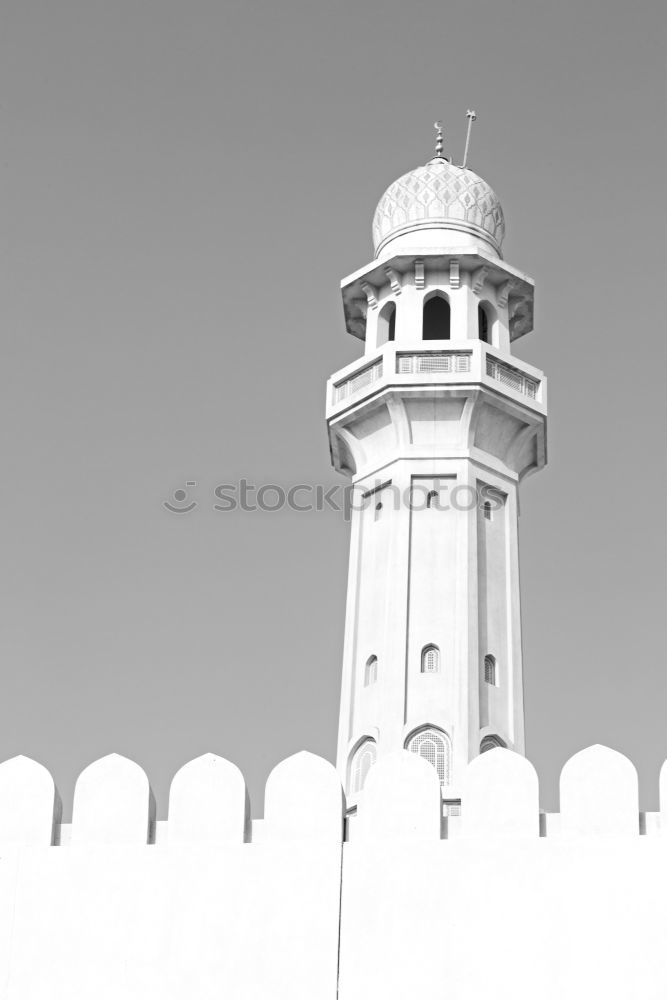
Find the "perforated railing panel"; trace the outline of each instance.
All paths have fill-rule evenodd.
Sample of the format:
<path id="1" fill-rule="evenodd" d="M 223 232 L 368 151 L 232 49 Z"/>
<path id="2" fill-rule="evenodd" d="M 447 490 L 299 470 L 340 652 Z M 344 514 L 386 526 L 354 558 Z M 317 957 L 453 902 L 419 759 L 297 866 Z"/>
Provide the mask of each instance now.
<path id="1" fill-rule="evenodd" d="M 455 352 L 423 352 L 397 355 L 397 374 L 416 374 L 462 372 L 470 372 L 471 356 L 469 352 Z"/>
<path id="2" fill-rule="evenodd" d="M 506 386 L 531 398 L 536 400 L 539 383 L 527 376 L 517 369 L 487 354 L 486 363 L 486 374 Z"/>
<path id="3" fill-rule="evenodd" d="M 380 379 L 383 373 L 383 366 L 382 359 L 379 360 L 355 374 L 346 380 L 334 386 L 334 403 L 337 403 L 345 399 L 354 395 L 362 389 Z"/>

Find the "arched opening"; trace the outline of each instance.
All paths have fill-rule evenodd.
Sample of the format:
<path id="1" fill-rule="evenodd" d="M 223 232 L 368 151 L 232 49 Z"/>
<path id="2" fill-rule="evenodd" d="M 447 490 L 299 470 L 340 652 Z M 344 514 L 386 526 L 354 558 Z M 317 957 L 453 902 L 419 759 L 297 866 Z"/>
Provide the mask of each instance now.
<path id="1" fill-rule="evenodd" d="M 377 681 L 378 671 L 378 661 L 377 656 L 371 655 L 366 662 L 364 672 L 364 685 L 365 687 L 369 686 Z"/>
<path id="2" fill-rule="evenodd" d="M 484 658 L 484 679 L 487 684 L 496 686 L 497 682 L 497 667 L 496 658 L 491 654 L 487 654 Z"/>
<path id="3" fill-rule="evenodd" d="M 490 343 L 490 330 L 491 326 L 488 311 L 486 306 L 481 303 L 478 307 L 478 336 L 481 341 L 485 343 Z"/>
<path id="4" fill-rule="evenodd" d="M 478 336 L 481 341 L 492 346 L 495 340 L 497 345 L 498 329 L 498 313 L 496 308 L 490 301 L 483 301 L 478 303 Z"/>
<path id="5" fill-rule="evenodd" d="M 432 643 L 423 648 L 421 658 L 421 673 L 438 673 L 440 669 L 440 652 L 438 647 Z"/>
<path id="6" fill-rule="evenodd" d="M 450 339 L 450 306 L 444 295 L 437 293 L 424 302 L 423 313 L 422 339 L 426 341 Z"/>
<path id="7" fill-rule="evenodd" d="M 410 735 L 406 741 L 405 746 L 408 751 L 416 753 L 428 761 L 435 767 L 442 786 L 449 784 L 451 767 L 451 741 L 445 732 L 434 727 L 425 727 Z"/>
<path id="8" fill-rule="evenodd" d="M 488 520 L 492 520 L 492 510 L 490 501 L 485 501 L 483 505 L 483 512 L 484 518 Z"/>
<path id="9" fill-rule="evenodd" d="M 378 318 L 377 339 L 377 346 L 379 347 L 388 342 L 393 342 L 395 338 L 396 312 L 396 306 L 394 302 L 387 302 L 380 311 Z"/>
<path id="10" fill-rule="evenodd" d="M 480 744 L 480 754 L 497 747 L 506 748 L 506 743 L 499 737 L 495 735 L 487 735 L 482 740 Z"/>
<path id="11" fill-rule="evenodd" d="M 432 490 L 428 492 L 426 499 L 426 506 L 428 510 L 434 507 L 438 508 L 438 503 L 439 495 L 436 490 Z"/>
<path id="12" fill-rule="evenodd" d="M 377 757 L 377 746 L 375 740 L 369 737 L 362 740 L 351 755 L 348 774 L 348 787 L 349 793 L 354 794 L 361 792 L 370 768 L 375 764 Z"/>

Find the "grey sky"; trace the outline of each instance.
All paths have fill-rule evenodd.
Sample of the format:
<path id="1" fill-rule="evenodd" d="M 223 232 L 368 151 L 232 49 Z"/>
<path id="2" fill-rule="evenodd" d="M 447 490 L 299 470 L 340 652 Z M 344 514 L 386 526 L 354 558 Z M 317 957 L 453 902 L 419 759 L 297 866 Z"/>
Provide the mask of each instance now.
<path id="1" fill-rule="evenodd" d="M 664 279 L 664 138 L 658 120 L 664 26 L 658 2 L 343 2 L 91 2 L 4 0 L 0 30 L 2 388 L 3 515 L 2 519 L 0 759 L 23 751 L 51 768 L 69 812 L 75 774 L 92 759 L 116 749 L 145 766 L 164 816 L 169 780 L 182 762 L 211 749 L 241 766 L 260 815 L 265 775 L 279 759 L 303 747 L 334 759 L 348 543 L 347 524 L 333 514 L 225 514 L 212 510 L 214 485 L 236 480 L 333 483 L 324 424 L 324 379 L 359 354 L 360 344 L 345 334 L 337 282 L 371 258 L 370 225 L 376 201 L 390 181 L 431 156 L 433 119 L 446 120 L 446 150 L 462 153 L 467 107 L 478 111 L 469 162 L 499 193 L 507 220 L 506 259 L 537 280 L 536 331 L 518 345 L 517 354 L 544 369 L 550 380 L 549 467 L 522 488 L 521 548 L 528 755 L 540 771 L 543 805 L 555 807 L 557 772 L 570 753 L 603 741 L 630 755 L 640 771 L 643 808 L 656 808 L 658 767 L 667 754 L 664 648 Z M 160 504 L 189 479 L 199 507 L 189 515 L 169 515 Z"/>

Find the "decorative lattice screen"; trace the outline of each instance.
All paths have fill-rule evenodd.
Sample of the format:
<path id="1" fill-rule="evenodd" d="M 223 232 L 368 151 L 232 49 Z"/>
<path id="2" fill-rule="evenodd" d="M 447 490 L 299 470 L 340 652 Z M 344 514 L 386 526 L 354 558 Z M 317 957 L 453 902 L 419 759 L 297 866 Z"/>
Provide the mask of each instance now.
<path id="1" fill-rule="evenodd" d="M 451 742 L 445 732 L 432 728 L 427 728 L 419 731 L 409 739 L 406 748 L 410 751 L 418 754 L 431 763 L 435 767 L 439 777 L 441 785 L 449 784 L 451 763 Z"/>
<path id="2" fill-rule="evenodd" d="M 433 646 L 426 646 L 422 653 L 422 673 L 437 673 L 439 670 L 439 651 L 437 647 Z"/>

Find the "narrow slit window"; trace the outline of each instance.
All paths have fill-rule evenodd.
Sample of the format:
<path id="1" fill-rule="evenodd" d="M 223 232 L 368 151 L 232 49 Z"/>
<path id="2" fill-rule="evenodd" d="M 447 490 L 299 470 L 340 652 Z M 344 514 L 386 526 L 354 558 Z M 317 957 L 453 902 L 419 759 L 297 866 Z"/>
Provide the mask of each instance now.
<path id="1" fill-rule="evenodd" d="M 378 671 L 378 660 L 376 655 L 370 656 L 366 662 L 364 672 L 364 686 L 367 687 L 373 684 L 377 681 Z"/>
<path id="2" fill-rule="evenodd" d="M 484 519 L 491 521 L 492 519 L 492 512 L 491 503 L 488 501 L 486 501 L 483 506 Z"/>
<path id="3" fill-rule="evenodd" d="M 369 771 L 376 761 L 377 755 L 377 746 L 375 740 L 371 738 L 367 738 L 360 743 L 354 752 L 350 761 L 348 786 L 351 793 L 353 794 L 361 792 Z"/>
<path id="4" fill-rule="evenodd" d="M 485 343 L 489 343 L 489 319 L 488 314 L 484 306 L 480 304 L 478 307 L 478 334 L 481 341 Z"/>
<path id="5" fill-rule="evenodd" d="M 438 503 L 439 495 L 436 490 L 432 490 L 428 492 L 426 499 L 426 506 L 428 510 L 434 507 L 438 508 Z"/>
<path id="6" fill-rule="evenodd" d="M 495 657 L 491 654 L 487 654 L 484 659 L 484 679 L 486 683 L 491 685 L 496 686 L 497 682 L 497 666 Z"/>
<path id="7" fill-rule="evenodd" d="M 440 669 L 440 651 L 436 645 L 430 644 L 423 648 L 421 659 L 421 673 L 438 673 Z"/>
<path id="8" fill-rule="evenodd" d="M 378 318 L 377 337 L 377 346 L 380 347 L 387 343 L 395 340 L 396 306 L 394 302 L 387 302 L 380 311 Z"/>

